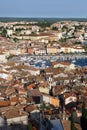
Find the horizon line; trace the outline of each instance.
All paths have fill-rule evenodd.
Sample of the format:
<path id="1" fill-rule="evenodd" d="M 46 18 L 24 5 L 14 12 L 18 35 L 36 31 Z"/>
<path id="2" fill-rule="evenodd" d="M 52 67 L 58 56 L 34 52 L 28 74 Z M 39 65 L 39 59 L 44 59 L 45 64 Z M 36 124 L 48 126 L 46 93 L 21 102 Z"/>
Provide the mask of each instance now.
<path id="1" fill-rule="evenodd" d="M 52 17 L 54 16 L 51 17 L 47 16 L 49 17 L 45 16 L 35 16 L 37 17 L 33 16 L 25 16 L 27 17 L 19 16 L 0 16 L 0 18 L 52 18 L 65 19 L 87 19 L 87 17 L 57 17 L 59 16 Z"/>

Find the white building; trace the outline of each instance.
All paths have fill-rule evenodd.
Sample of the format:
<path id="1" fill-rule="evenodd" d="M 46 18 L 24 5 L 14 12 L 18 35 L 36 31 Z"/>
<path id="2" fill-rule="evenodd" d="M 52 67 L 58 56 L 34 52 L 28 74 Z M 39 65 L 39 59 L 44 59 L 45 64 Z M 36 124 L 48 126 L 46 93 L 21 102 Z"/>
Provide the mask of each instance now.
<path id="1" fill-rule="evenodd" d="M 7 36 L 11 36 L 13 34 L 13 30 L 9 30 L 11 29 L 7 30 Z"/>
<path id="2" fill-rule="evenodd" d="M 7 62 L 7 60 L 5 54 L 0 54 L 0 62 Z"/>

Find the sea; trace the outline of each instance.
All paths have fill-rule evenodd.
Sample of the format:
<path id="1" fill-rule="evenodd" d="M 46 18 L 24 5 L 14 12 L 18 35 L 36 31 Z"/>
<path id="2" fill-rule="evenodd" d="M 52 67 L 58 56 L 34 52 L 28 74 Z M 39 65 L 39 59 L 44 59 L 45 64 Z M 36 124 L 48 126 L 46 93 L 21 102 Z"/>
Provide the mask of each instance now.
<path id="1" fill-rule="evenodd" d="M 83 67 L 87 67 L 87 58 L 83 59 L 79 59 L 73 60 L 63 60 L 63 61 L 72 63 L 76 65 L 77 66 Z M 44 61 L 40 61 L 34 64 L 36 68 L 40 68 L 43 69 L 41 68 L 45 69 L 43 68 L 51 67 L 51 65 L 52 65 L 50 60 L 42 60 Z M 60 59 L 59 62 L 61 62 Z M 57 61 L 58 61 L 58 60 L 57 59 Z"/>
<path id="2" fill-rule="evenodd" d="M 78 59 L 73 61 L 69 61 L 71 62 L 78 66 L 84 67 L 82 66 L 87 66 L 87 58 L 84 59 Z"/>

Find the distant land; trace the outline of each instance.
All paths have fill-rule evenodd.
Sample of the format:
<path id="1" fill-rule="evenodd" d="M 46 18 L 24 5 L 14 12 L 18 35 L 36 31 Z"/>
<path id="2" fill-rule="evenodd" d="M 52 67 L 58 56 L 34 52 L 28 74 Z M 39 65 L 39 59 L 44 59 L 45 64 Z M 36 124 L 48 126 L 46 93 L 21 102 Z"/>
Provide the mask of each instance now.
<path id="1" fill-rule="evenodd" d="M 83 22 L 87 21 L 87 18 L 43 18 L 45 17 L 41 18 L 42 17 L 38 18 L 40 17 L 36 18 L 31 18 L 33 17 L 29 18 L 25 18 L 19 17 L 21 18 L 11 17 L 0 17 L 0 21 L 3 22 L 12 22 L 19 21 L 17 22 L 22 21 L 26 21 L 31 22 L 32 21 L 36 21 L 45 22 L 43 21 L 51 22 L 64 21 L 69 21 L 67 20 L 76 21 Z"/>

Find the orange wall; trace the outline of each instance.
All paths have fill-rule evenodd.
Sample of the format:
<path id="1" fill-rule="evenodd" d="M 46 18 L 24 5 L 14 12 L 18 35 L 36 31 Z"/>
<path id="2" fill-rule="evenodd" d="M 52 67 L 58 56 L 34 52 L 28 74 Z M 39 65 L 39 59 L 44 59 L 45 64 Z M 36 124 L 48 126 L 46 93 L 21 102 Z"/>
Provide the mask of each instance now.
<path id="1" fill-rule="evenodd" d="M 59 99 L 55 98 L 52 97 L 50 101 L 50 103 L 56 107 L 59 107 Z"/>
<path id="2" fill-rule="evenodd" d="M 32 48 L 28 48 L 28 52 L 29 54 L 33 54 L 33 49 Z"/>

